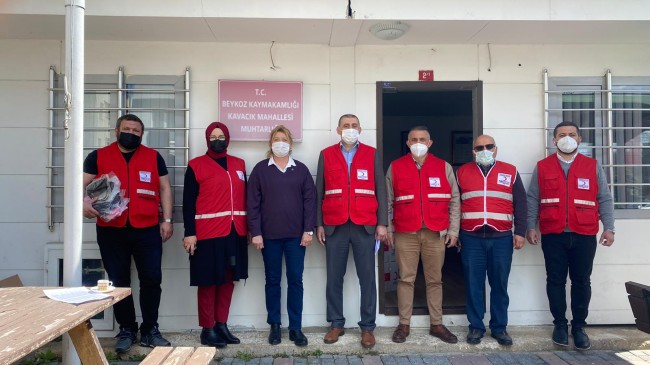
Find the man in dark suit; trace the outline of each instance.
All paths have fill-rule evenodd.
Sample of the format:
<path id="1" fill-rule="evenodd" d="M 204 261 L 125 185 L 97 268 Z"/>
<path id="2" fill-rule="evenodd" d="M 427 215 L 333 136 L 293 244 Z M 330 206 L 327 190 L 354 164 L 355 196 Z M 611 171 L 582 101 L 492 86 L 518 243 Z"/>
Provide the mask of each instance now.
<path id="1" fill-rule="evenodd" d="M 337 132 L 341 137 L 341 142 L 322 150 L 319 158 L 316 185 L 317 191 L 317 237 L 320 243 L 326 247 L 327 283 L 326 289 L 327 309 L 327 319 L 332 326 L 324 338 L 324 342 L 330 344 L 338 341 L 338 337 L 344 334 L 345 318 L 343 314 L 343 284 L 350 247 L 352 247 L 354 260 L 361 291 L 360 310 L 361 345 L 365 348 L 372 348 L 375 344 L 374 332 L 376 315 L 375 240 L 383 241 L 387 234 L 387 198 L 382 166 L 375 148 L 359 143 L 358 139 L 361 129 L 359 120 L 355 115 L 345 114 L 339 118 Z"/>

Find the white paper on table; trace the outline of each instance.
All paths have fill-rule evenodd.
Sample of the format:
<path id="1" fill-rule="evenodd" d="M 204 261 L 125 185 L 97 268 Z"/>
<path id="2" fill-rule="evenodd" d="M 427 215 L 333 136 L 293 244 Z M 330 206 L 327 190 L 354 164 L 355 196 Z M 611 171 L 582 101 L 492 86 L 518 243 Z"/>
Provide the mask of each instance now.
<path id="1" fill-rule="evenodd" d="M 72 304 L 78 304 L 93 301 L 105 299 L 111 297 L 110 295 L 100 293 L 92 291 L 85 287 L 74 287 L 76 288 L 71 288 L 51 289 L 43 290 L 45 295 L 49 298 L 54 300 Z"/>

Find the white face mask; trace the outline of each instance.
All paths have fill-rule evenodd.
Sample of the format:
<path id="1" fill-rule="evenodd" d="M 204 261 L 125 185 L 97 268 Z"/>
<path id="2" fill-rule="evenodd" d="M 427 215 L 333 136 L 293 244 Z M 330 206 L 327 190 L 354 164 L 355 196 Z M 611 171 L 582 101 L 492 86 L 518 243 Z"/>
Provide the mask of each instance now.
<path id="1" fill-rule="evenodd" d="M 274 142 L 271 147 L 273 154 L 278 157 L 284 157 L 288 155 L 290 150 L 290 144 L 285 142 L 280 141 L 278 142 Z"/>
<path id="2" fill-rule="evenodd" d="M 341 131 L 342 140 L 347 144 L 356 144 L 358 140 L 359 136 L 359 131 L 356 129 L 345 129 Z"/>
<path id="3" fill-rule="evenodd" d="M 573 138 L 569 136 L 566 136 L 556 141 L 557 148 L 564 153 L 569 154 L 573 153 L 577 148 L 578 146 L 578 142 Z"/>
<path id="4" fill-rule="evenodd" d="M 410 149 L 412 155 L 419 158 L 425 156 L 428 151 L 428 147 L 424 144 L 420 143 L 416 143 L 412 145 L 411 144 Z"/>
<path id="5" fill-rule="evenodd" d="M 486 167 L 492 165 L 495 161 L 494 157 L 494 153 L 490 150 L 484 149 L 484 150 L 477 152 L 476 153 L 476 162 L 482 166 Z"/>

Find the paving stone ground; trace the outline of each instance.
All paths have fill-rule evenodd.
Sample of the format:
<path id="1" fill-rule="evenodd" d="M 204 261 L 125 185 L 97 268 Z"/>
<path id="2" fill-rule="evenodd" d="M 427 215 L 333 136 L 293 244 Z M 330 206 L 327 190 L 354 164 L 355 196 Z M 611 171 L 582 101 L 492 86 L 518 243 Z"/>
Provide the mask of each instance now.
<path id="1" fill-rule="evenodd" d="M 416 354 L 356 355 L 332 355 L 326 354 L 319 356 L 297 357 L 264 357 L 243 361 L 239 358 L 228 357 L 216 360 L 213 364 L 236 365 L 260 365 L 264 364 L 273 365 L 538 365 L 633 365 L 650 364 L 650 351 L 641 350 L 633 351 L 589 351 L 585 352 L 571 351 L 566 351 L 531 353 L 524 352 L 518 353 L 504 352 L 473 354 L 442 354 L 420 353 Z"/>

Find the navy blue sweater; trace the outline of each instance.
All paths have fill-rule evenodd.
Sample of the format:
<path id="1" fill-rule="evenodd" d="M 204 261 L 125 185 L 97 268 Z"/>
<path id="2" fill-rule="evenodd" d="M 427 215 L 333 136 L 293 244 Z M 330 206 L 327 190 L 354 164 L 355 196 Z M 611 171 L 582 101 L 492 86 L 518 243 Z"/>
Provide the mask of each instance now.
<path id="1" fill-rule="evenodd" d="M 294 160 L 296 165 L 288 168 L 283 174 L 275 165 L 268 165 L 269 160 L 265 159 L 259 162 L 253 169 L 248 180 L 247 195 L 247 206 L 248 228 L 251 236 L 261 235 L 266 239 L 277 239 L 301 237 L 304 232 L 313 231 L 315 224 L 316 205 L 315 198 L 315 187 L 313 179 L 307 167 L 301 162 Z"/>

